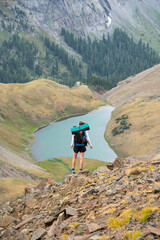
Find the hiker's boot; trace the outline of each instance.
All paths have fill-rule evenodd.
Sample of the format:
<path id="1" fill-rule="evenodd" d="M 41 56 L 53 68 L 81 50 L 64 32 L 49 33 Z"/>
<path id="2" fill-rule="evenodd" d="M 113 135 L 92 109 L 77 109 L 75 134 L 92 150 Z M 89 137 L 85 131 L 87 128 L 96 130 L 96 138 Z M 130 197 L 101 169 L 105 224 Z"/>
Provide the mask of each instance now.
<path id="1" fill-rule="evenodd" d="M 80 168 L 78 173 L 80 174 L 82 172 L 82 168 L 81 170 Z"/>

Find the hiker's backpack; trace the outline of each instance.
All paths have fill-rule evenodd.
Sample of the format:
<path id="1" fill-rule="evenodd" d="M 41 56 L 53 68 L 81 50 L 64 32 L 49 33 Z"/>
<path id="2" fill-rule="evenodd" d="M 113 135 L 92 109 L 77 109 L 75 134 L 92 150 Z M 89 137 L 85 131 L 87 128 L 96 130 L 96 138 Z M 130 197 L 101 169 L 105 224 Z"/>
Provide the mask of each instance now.
<path id="1" fill-rule="evenodd" d="M 87 146 L 87 144 L 86 131 L 81 131 L 77 132 L 74 136 L 74 145 L 77 146 Z"/>

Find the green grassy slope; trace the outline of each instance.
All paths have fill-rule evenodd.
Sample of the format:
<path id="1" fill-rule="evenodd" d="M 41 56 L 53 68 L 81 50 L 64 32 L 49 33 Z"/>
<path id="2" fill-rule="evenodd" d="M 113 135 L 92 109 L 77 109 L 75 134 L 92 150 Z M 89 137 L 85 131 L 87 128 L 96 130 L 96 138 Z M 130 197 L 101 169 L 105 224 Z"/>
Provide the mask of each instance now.
<path id="1" fill-rule="evenodd" d="M 38 128 L 51 122 L 61 118 L 68 117 L 75 114 L 81 114 L 86 113 L 91 110 L 103 104 L 100 100 L 96 100 L 93 96 L 88 87 L 83 85 L 78 88 L 72 88 L 72 89 L 49 80 L 42 79 L 34 81 L 24 84 L 0 84 L 0 100 L 1 98 L 0 107 L 0 140 L 1 144 L 6 145 L 14 150 L 18 152 L 22 151 L 26 151 L 29 146 L 30 141 L 33 141 L 33 132 Z"/>
<path id="2" fill-rule="evenodd" d="M 159 133 L 160 129 L 160 123 L 159 119 L 160 115 L 160 103 L 159 99 L 160 93 L 160 65 L 153 66 L 155 67 L 134 76 L 123 81 L 118 86 L 107 93 L 107 99 L 112 105 L 116 107 L 112 114 L 111 119 L 106 129 L 105 136 L 109 141 L 111 145 L 115 150 L 119 156 L 127 157 L 130 156 L 130 157 L 156 154 L 159 153 L 159 147 L 160 137 Z M 115 135 L 115 128 L 124 127 L 122 126 L 131 124 L 129 128 L 124 129 L 124 131 L 119 131 Z M 122 118 L 122 115 L 127 115 L 126 124 L 123 120 L 117 121 L 117 118 Z"/>
<path id="3" fill-rule="evenodd" d="M 62 181 L 64 178 L 65 174 L 71 171 L 72 158 L 70 157 L 64 157 L 62 158 L 50 159 L 42 161 L 43 162 L 38 162 L 38 165 L 45 169 L 50 173 L 54 175 L 52 176 L 58 181 Z M 84 159 L 84 168 L 82 169 L 87 169 L 91 171 L 95 170 L 100 166 L 106 166 L 106 162 L 100 161 L 93 159 Z M 76 161 L 76 166 L 75 171 L 78 172 L 79 170 L 80 160 L 78 157 Z"/>

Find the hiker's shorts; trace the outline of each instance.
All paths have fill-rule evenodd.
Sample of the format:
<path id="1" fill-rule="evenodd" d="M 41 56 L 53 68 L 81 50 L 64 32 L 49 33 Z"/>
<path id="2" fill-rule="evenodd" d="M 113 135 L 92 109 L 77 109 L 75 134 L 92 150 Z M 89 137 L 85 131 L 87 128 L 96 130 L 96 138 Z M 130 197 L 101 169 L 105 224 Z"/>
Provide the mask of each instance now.
<path id="1" fill-rule="evenodd" d="M 81 152 L 85 152 L 86 151 L 86 147 L 84 146 L 74 146 L 73 151 L 76 153 Z"/>

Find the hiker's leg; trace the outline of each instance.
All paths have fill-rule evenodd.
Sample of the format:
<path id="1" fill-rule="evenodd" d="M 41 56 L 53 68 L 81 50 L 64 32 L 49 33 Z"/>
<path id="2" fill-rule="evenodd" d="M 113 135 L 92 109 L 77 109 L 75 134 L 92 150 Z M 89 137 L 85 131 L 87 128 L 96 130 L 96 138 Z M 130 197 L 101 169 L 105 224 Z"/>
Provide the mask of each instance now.
<path id="1" fill-rule="evenodd" d="M 83 169 L 84 160 L 84 156 L 85 152 L 80 152 L 80 169 Z"/>
<path id="2" fill-rule="evenodd" d="M 77 154 L 79 153 L 75 153 L 73 150 L 73 156 L 72 165 L 72 169 L 75 169 L 76 162 Z"/>

